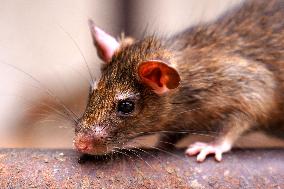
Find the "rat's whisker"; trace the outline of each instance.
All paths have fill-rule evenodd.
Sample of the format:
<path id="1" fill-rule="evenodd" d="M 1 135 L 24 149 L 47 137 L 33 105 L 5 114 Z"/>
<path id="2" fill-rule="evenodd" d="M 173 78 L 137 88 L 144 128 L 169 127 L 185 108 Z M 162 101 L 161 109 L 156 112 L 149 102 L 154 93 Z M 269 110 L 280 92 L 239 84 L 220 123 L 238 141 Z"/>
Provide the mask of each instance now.
<path id="1" fill-rule="evenodd" d="M 82 79 L 83 77 L 83 80 L 87 82 L 88 86 L 89 85 L 91 84 L 89 78 L 88 78 L 79 71 L 77 70 L 79 69 L 75 69 L 73 66 L 69 66 L 70 69 L 76 74 L 78 74 Z M 94 76 L 94 81 L 96 81 L 96 79 Z"/>
<path id="2" fill-rule="evenodd" d="M 73 115 L 76 119 L 73 120 L 77 120 L 79 119 L 77 115 L 63 103 L 61 99 L 53 93 L 50 89 L 43 85 L 43 83 L 41 82 L 32 75 L 17 67 L 13 65 L 3 62 L 1 62 L 2 64 L 7 65 L 15 70 L 16 70 L 24 74 L 37 83 L 42 90 L 44 91 L 58 103 L 65 111 L 63 111 L 66 115 L 73 118 Z"/>
<path id="3" fill-rule="evenodd" d="M 137 154 L 135 150 L 123 147 L 120 149 L 123 149 L 133 154 L 140 159 L 145 163 L 152 169 L 154 170 L 154 168 L 145 160 L 138 154 Z"/>
<path id="4" fill-rule="evenodd" d="M 72 123 L 76 123 L 77 122 L 74 118 L 67 115 L 60 110 L 62 109 L 59 109 L 53 106 L 48 103 L 44 102 L 39 103 L 35 101 L 24 97 L 24 96 L 12 94 L 10 94 L 6 96 L 11 96 L 19 98 L 22 100 L 24 100 L 29 106 L 22 109 L 22 112 L 27 114 L 30 115 L 40 116 L 40 118 L 44 118 L 45 117 L 50 113 L 49 110 L 45 109 L 41 109 L 40 112 L 33 112 L 34 105 L 30 105 L 32 104 L 36 104 L 36 103 L 43 108 L 45 107 L 51 110 L 52 110 L 58 115 L 68 120 L 68 121 L 72 121 Z"/>
<path id="5" fill-rule="evenodd" d="M 116 147 L 113 148 L 114 151 L 123 155 L 129 158 L 130 158 L 130 159 L 135 165 L 135 162 L 132 156 L 131 156 L 126 153 L 122 152 L 120 148 Z"/>
<path id="6" fill-rule="evenodd" d="M 139 132 L 137 133 L 138 135 L 143 134 L 147 135 L 152 134 L 172 134 L 176 133 L 179 134 L 183 134 L 196 135 L 212 137 L 217 137 L 215 135 L 216 135 L 220 134 L 220 132 L 210 131 L 198 131 L 198 132 L 194 129 L 184 129 L 186 130 L 181 130 L 177 131 L 167 130 L 153 131 Z M 209 134 L 211 133 L 212 135 Z M 214 135 L 212 134 L 216 134 Z"/>
<path id="7" fill-rule="evenodd" d="M 136 146 L 130 145 L 128 143 L 127 147 L 128 146 L 135 149 L 140 151 L 148 155 L 149 155 L 159 161 L 161 164 L 162 166 L 162 163 L 160 159 L 149 152 L 146 152 L 148 151 L 141 149 L 143 148 L 134 147 Z"/>
<path id="8" fill-rule="evenodd" d="M 121 152 L 120 148 L 116 147 L 115 146 L 112 150 L 113 153 L 117 153 L 123 155 L 121 156 L 126 156 L 130 161 L 131 159 L 132 164 L 134 165 L 137 170 L 139 170 L 139 168 L 137 166 L 135 161 L 132 156 L 130 156 L 127 154 L 123 152 Z"/>
<path id="9" fill-rule="evenodd" d="M 151 145 L 146 144 L 148 145 L 145 146 L 152 148 L 152 149 L 156 149 L 157 150 L 165 153 L 172 156 L 180 159 L 181 157 L 175 154 L 165 150 L 159 148 Z M 136 141 L 132 141 L 135 143 L 140 144 L 138 145 L 143 145 L 143 144 Z"/>
<path id="10" fill-rule="evenodd" d="M 78 50 L 80 54 L 84 61 L 84 63 L 88 71 L 91 81 L 90 85 L 92 85 L 94 82 L 95 81 L 90 68 L 88 64 L 85 56 L 80 47 L 76 41 L 69 32 L 68 32 L 60 25 L 59 24 L 60 29 L 69 37 L 75 46 Z"/>
<path id="11" fill-rule="evenodd" d="M 71 122 L 77 123 L 77 120 L 72 117 L 68 116 L 65 112 L 64 114 L 64 110 L 57 109 L 57 108 L 52 106 L 47 103 L 42 103 L 40 104 L 44 107 L 50 108 L 48 109 L 52 110 L 58 115 L 62 117 L 67 119 L 68 120 L 73 121 Z M 47 111 L 49 110 L 46 110 L 47 114 L 48 113 Z"/>
<path id="12" fill-rule="evenodd" d="M 55 122 L 59 120 L 56 119 L 43 119 L 41 120 L 40 121 L 39 119 L 38 124 L 49 123 Z"/>
<path id="13" fill-rule="evenodd" d="M 38 104 L 41 105 L 43 109 L 45 107 L 49 109 L 50 110 L 45 109 L 41 110 L 42 112 L 43 113 L 35 112 L 31 112 L 33 109 L 33 107 L 29 107 L 29 109 L 26 109 L 29 115 L 37 115 L 42 116 L 42 118 L 47 116 L 50 112 L 48 111 L 51 110 L 57 114 L 55 115 L 57 115 L 69 121 L 70 121 L 75 124 L 77 123 L 77 120 L 72 117 L 68 116 L 69 115 L 63 112 L 65 111 L 52 106 L 47 103 L 42 103 Z"/>

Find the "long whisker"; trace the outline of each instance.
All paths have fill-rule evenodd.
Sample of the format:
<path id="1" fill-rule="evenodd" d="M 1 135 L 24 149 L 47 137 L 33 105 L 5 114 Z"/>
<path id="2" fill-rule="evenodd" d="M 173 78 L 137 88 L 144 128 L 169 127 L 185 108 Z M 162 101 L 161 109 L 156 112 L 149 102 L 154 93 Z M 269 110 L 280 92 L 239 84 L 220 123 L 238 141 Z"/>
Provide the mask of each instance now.
<path id="1" fill-rule="evenodd" d="M 44 120 L 40 120 L 38 123 L 42 124 L 45 123 L 51 123 L 59 120 L 55 119 L 42 119 Z"/>
<path id="2" fill-rule="evenodd" d="M 122 147 L 121 149 L 123 149 L 133 153 L 133 154 L 144 162 L 152 169 L 154 170 L 154 168 L 145 160 L 143 158 L 137 154 L 135 150 Z"/>
<path id="3" fill-rule="evenodd" d="M 118 153 L 123 155 L 124 156 L 128 157 L 132 162 L 136 169 L 139 170 L 139 169 L 136 164 L 136 163 L 133 158 L 134 157 L 132 157 L 125 153 L 120 151 L 120 148 L 114 147 L 112 151 L 112 153 Z"/>
<path id="4" fill-rule="evenodd" d="M 5 95 L 0 95 L 2 96 L 15 97 L 25 101 L 31 107 L 27 107 L 23 109 L 22 110 L 23 113 L 29 112 L 30 115 L 33 115 L 45 117 L 48 114 L 48 110 L 46 110 L 43 112 L 42 113 L 36 112 L 30 113 L 31 109 L 33 109 L 33 105 L 30 105 L 30 103 L 33 104 L 38 102 L 33 101 L 35 100 L 28 99 L 24 96 L 12 94 L 9 94 Z M 40 105 L 54 111 L 55 113 L 63 118 L 67 119 L 69 121 L 76 124 L 78 122 L 74 118 L 69 116 L 65 113 L 61 111 L 57 108 L 48 104 L 49 103 L 42 103 L 42 102 L 38 104 Z"/>
<path id="5" fill-rule="evenodd" d="M 91 87 L 94 83 L 94 81 L 95 81 L 90 68 L 84 55 L 80 47 L 76 41 L 69 32 L 68 32 L 60 25 L 58 25 L 63 32 L 70 38 L 75 46 L 78 50 L 80 54 L 83 59 L 87 69 L 91 79 L 92 84 L 91 82 L 90 85 L 91 83 Z"/>
<path id="6" fill-rule="evenodd" d="M 114 147 L 113 150 L 113 152 L 116 152 L 126 156 L 129 158 L 130 158 L 130 159 L 135 165 L 135 162 L 133 158 L 134 157 L 132 157 L 129 155 L 123 152 L 121 152 L 120 148 L 116 147 Z"/>
<path id="7" fill-rule="evenodd" d="M 47 111 L 41 113 L 37 112 L 33 112 L 33 113 L 29 112 L 29 111 L 30 111 L 31 108 L 28 107 L 28 108 L 23 109 L 24 114 L 26 111 L 27 113 L 28 111 L 30 116 L 31 115 L 39 116 L 39 118 L 43 118 L 47 116 L 49 112 Z M 63 113 L 55 108 L 52 109 L 57 113 L 55 114 L 61 117 L 65 119 L 63 120 L 71 121 L 69 122 L 74 123 L 74 120 L 72 119 L 69 118 L 71 117 L 65 116 L 67 115 Z M 41 123 L 50 121 L 51 120 L 44 118 L 46 119 L 37 121 L 37 123 Z M 56 121 L 54 118 L 52 121 Z M 50 106 L 49 108 L 51 108 Z"/>
<path id="8" fill-rule="evenodd" d="M 169 131 L 165 130 L 153 132 L 146 132 L 144 133 L 147 134 L 151 134 L 166 133 L 170 133 L 168 134 L 175 133 L 188 133 L 190 135 L 194 135 L 208 137 L 215 139 L 218 139 L 219 136 L 222 135 L 222 131 L 209 131 L 211 130 L 204 131 L 200 131 L 196 132 L 196 130 L 192 129 L 185 129 L 187 130 L 175 131 Z M 267 143 L 264 141 L 255 140 L 254 138 L 250 138 L 246 137 L 241 139 L 244 139 L 240 141 L 245 141 L 242 143 L 255 142 L 256 142 L 261 145 L 265 145 Z M 142 134 L 145 132 L 143 132 L 139 132 Z M 162 143 L 166 143 L 168 142 L 164 142 Z"/>
<path id="9" fill-rule="evenodd" d="M 173 153 L 167 151 L 159 148 L 157 147 L 155 147 L 151 145 L 148 145 L 146 146 L 160 151 L 175 157 L 177 158 L 181 158 L 179 156 Z M 141 145 L 143 144 L 136 141 L 133 141 L 133 142 L 138 144 Z"/>
<path id="10" fill-rule="evenodd" d="M 167 130 L 153 131 L 139 132 L 136 134 L 140 135 L 157 134 L 162 134 L 160 133 L 167 134 L 167 133 L 170 134 L 176 133 L 179 134 L 186 134 L 197 135 L 209 137 L 217 137 L 216 135 L 220 134 L 220 132 L 208 131 L 199 131 L 197 132 L 196 130 L 192 129 L 187 129 L 185 130 L 175 131 Z M 210 134 L 207 134 L 208 133 Z M 213 134 L 215 135 L 212 135 Z"/>
<path id="11" fill-rule="evenodd" d="M 54 94 L 50 89 L 46 87 L 37 79 L 32 75 L 17 67 L 16 67 L 13 65 L 3 62 L 1 62 L 2 64 L 7 65 L 16 70 L 22 73 L 23 73 L 31 79 L 38 83 L 39 87 L 43 90 L 57 102 L 65 111 L 63 111 L 66 115 L 73 119 L 76 123 L 78 119 L 79 119 L 77 115 L 62 102 L 60 98 L 55 95 Z M 74 118 L 75 116 L 75 120 Z"/>
<path id="12" fill-rule="evenodd" d="M 136 146 L 130 145 L 128 143 L 127 147 L 128 146 L 135 149 L 140 151 L 148 155 L 149 155 L 157 160 L 162 164 L 162 163 L 159 158 L 148 152 L 140 148 L 134 147 Z"/>
<path id="13" fill-rule="evenodd" d="M 85 80 L 88 84 L 89 85 L 90 85 L 90 81 L 89 78 L 82 74 L 83 73 L 77 70 L 79 69 L 75 69 L 73 66 L 74 65 L 72 65 L 68 67 L 72 70 L 69 70 L 73 72 L 82 78 L 84 79 L 84 82 Z M 93 79 L 96 81 L 96 78 Z"/>
<path id="14" fill-rule="evenodd" d="M 71 121 L 76 123 L 74 119 L 70 119 L 70 117 L 66 115 L 66 114 L 55 107 L 50 105 L 47 103 L 41 103 L 38 105 L 42 105 L 40 106 L 45 107 L 51 110 L 52 110 L 57 114 L 62 117 L 68 120 L 72 120 Z M 43 114 L 37 113 L 35 112 L 31 114 L 38 115 L 43 115 L 43 116 L 47 114 L 48 113 L 48 111 L 47 109 L 44 113 L 43 111 Z M 31 107 L 28 109 L 26 110 L 28 111 L 33 108 Z M 44 114 L 45 112 L 46 114 Z"/>
<path id="15" fill-rule="evenodd" d="M 41 103 L 41 104 L 46 107 L 51 109 L 52 110 L 57 114 L 62 117 L 70 121 L 72 121 L 72 123 L 76 124 L 78 121 L 75 119 L 71 117 L 66 115 L 67 114 L 63 112 L 57 109 L 57 108 L 50 105 L 46 103 L 42 103 L 44 104 Z"/>

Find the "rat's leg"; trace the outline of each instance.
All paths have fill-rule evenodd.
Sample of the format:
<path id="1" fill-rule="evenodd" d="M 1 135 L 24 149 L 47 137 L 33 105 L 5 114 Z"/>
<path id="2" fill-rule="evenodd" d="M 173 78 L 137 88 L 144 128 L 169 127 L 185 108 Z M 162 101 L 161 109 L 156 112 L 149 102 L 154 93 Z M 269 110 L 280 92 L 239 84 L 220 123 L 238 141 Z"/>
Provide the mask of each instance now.
<path id="1" fill-rule="evenodd" d="M 228 122 L 225 123 L 223 131 L 220 135 L 218 139 L 212 142 L 208 143 L 197 142 L 193 144 L 188 147 L 185 153 L 190 156 L 197 155 L 197 161 L 199 162 L 203 162 L 206 158 L 207 155 L 211 154 L 215 154 L 215 158 L 218 162 L 222 160 L 222 153 L 230 151 L 235 141 L 246 131 L 250 128 L 250 122 L 245 119 L 241 119 L 244 117 L 242 116 L 239 117 L 235 115 L 235 116 L 230 118 Z"/>

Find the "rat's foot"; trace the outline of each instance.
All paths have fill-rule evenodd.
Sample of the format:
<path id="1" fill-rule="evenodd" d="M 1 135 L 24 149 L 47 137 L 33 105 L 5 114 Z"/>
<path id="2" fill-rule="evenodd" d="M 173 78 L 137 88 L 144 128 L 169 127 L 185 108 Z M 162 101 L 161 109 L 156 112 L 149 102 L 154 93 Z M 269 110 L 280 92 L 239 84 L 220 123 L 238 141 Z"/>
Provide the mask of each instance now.
<path id="1" fill-rule="evenodd" d="M 190 156 L 197 155 L 197 161 L 199 162 L 203 162 L 206 158 L 207 155 L 211 154 L 215 154 L 215 158 L 217 161 L 221 161 L 222 159 L 222 153 L 227 152 L 231 149 L 232 146 L 231 143 L 230 143 L 226 141 L 222 141 L 222 142 L 213 143 L 209 143 L 197 142 L 193 144 L 190 145 L 187 149 L 185 153 Z"/>

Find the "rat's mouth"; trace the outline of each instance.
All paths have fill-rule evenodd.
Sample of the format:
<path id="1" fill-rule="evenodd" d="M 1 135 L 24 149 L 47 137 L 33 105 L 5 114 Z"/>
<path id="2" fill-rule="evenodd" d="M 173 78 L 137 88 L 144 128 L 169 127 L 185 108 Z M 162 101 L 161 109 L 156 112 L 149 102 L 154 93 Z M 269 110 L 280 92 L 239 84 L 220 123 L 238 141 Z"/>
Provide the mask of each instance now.
<path id="1" fill-rule="evenodd" d="M 76 150 L 80 152 L 85 154 L 96 155 L 104 155 L 110 152 L 110 151 L 107 146 L 101 146 L 103 145 L 97 146 L 84 144 L 80 143 L 81 144 L 75 143 L 74 143 Z"/>

